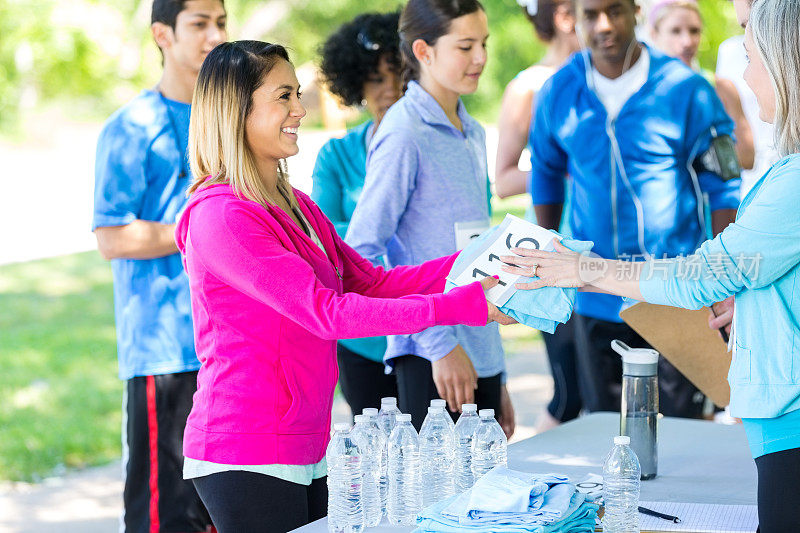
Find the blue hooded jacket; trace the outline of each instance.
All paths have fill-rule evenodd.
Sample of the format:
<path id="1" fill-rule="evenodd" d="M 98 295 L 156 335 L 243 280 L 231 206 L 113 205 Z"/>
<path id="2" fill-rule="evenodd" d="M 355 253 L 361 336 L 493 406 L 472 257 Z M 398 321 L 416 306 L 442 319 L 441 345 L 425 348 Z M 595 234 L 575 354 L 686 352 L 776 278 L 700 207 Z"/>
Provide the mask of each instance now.
<path id="1" fill-rule="evenodd" d="M 603 257 L 636 260 L 691 254 L 707 237 L 705 202 L 712 211 L 738 208 L 740 179 L 725 181 L 711 172 L 696 173 L 691 168 L 693 160 L 708 150 L 714 135 L 732 135 L 733 126 L 713 88 L 705 79 L 675 59 L 648 47 L 650 58 L 649 76 L 643 87 L 626 102 L 615 120 L 610 120 L 604 106 L 587 81 L 587 67 L 592 60 L 589 52 L 575 54 L 543 87 L 537 98 L 530 139 L 532 169 L 529 186 L 534 204 L 555 204 L 564 202 L 564 176 L 571 175 L 572 211 L 569 221 L 573 238 L 596 243 L 592 251 Z M 617 322 L 624 302 L 620 297 L 594 293 L 578 293 L 575 312 L 590 317 Z"/>

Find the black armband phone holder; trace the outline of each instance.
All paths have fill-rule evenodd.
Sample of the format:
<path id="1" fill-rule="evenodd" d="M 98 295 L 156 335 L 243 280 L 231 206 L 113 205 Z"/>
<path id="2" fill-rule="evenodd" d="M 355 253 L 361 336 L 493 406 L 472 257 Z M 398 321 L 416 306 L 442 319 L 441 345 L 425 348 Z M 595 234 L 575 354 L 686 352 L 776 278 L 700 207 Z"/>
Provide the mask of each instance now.
<path id="1" fill-rule="evenodd" d="M 742 169 L 737 156 L 733 139 L 728 135 L 715 135 L 712 139 L 711 144 L 708 150 L 695 159 L 693 166 L 697 172 L 710 172 L 719 176 L 722 180 L 726 181 L 740 177 Z"/>

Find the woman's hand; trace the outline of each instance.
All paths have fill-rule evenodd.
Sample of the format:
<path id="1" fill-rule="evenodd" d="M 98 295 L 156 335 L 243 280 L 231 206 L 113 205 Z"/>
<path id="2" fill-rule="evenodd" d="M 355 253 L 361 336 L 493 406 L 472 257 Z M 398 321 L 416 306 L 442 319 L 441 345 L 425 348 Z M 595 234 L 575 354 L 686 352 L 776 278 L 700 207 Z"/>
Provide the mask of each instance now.
<path id="1" fill-rule="evenodd" d="M 454 349 L 442 358 L 432 362 L 432 376 L 439 396 L 447 402 L 449 409 L 453 412 L 459 412 L 463 403 L 474 403 L 474 392 L 477 387 L 478 376 L 471 361 L 465 351 L 459 344 Z"/>
<path id="2" fill-rule="evenodd" d="M 507 438 L 510 439 L 515 431 L 515 414 L 512 402 L 509 394 L 506 385 L 502 385 L 501 389 L 500 404 L 500 412 L 498 417 L 498 421 L 502 428 Z"/>
<path id="3" fill-rule="evenodd" d="M 709 315 L 709 326 L 711 329 L 718 330 L 722 328 L 730 336 L 734 310 L 734 297 L 732 296 L 722 301 L 712 305 L 712 311 Z"/>
<path id="4" fill-rule="evenodd" d="M 590 274 L 595 273 L 595 279 L 603 276 L 606 266 L 602 259 L 589 257 L 573 251 L 562 245 L 559 240 L 554 240 L 555 252 L 550 252 L 521 248 L 512 248 L 513 256 L 503 256 L 499 259 L 507 264 L 501 267 L 504 271 L 526 277 L 539 277 L 531 283 L 517 283 L 516 288 L 521 289 L 535 289 L 543 287 L 554 287 L 577 288 L 583 287 L 593 278 Z"/>
<path id="5" fill-rule="evenodd" d="M 518 322 L 503 313 L 487 298 L 488 314 L 488 319 L 487 323 L 496 322 L 502 325 L 508 325 L 516 323 Z M 499 283 L 499 279 L 492 277 L 486 277 L 480 281 L 485 293 Z"/>

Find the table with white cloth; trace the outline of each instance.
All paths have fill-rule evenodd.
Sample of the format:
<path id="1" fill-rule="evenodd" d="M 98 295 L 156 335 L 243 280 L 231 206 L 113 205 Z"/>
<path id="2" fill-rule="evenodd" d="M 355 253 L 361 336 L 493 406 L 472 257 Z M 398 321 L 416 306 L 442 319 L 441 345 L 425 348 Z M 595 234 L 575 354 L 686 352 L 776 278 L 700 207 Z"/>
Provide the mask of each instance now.
<path id="1" fill-rule="evenodd" d="M 664 417 L 658 422 L 658 475 L 655 479 L 642 482 L 640 500 L 647 501 L 745 505 L 756 505 L 757 495 L 756 469 L 741 425 L 723 425 L 710 422 Z M 603 460 L 613 445 L 613 436 L 619 435 L 619 413 L 593 413 L 579 418 L 546 432 L 510 445 L 508 451 L 508 468 L 527 472 L 567 474 L 576 483 L 591 473 L 602 475 Z M 310 533 L 327 533 L 327 519 L 321 519 L 295 531 Z M 370 532 L 410 532 L 414 527 L 390 527 L 385 520 L 380 526 L 364 530 Z"/>

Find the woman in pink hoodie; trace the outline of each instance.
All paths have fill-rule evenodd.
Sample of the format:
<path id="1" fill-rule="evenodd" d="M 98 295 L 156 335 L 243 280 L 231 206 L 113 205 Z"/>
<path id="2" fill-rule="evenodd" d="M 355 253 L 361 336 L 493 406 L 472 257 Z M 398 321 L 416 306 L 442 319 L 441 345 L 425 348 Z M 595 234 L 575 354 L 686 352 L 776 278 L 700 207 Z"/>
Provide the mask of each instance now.
<path id="1" fill-rule="evenodd" d="M 386 271 L 372 266 L 341 240 L 328 219 L 308 197 L 290 186 L 281 161 L 297 153 L 297 130 L 305 114 L 294 69 L 283 46 L 254 41 L 219 44 L 204 61 L 195 90 L 190 129 L 190 161 L 195 179 L 187 207 L 178 224 L 176 238 L 189 276 L 197 351 L 202 365 L 184 439 L 184 477 L 193 480 L 219 532 L 288 531 L 325 515 L 327 498 L 325 452 L 329 438 L 333 393 L 337 380 L 336 339 L 417 332 L 435 325 L 484 325 L 489 320 L 512 322 L 486 300 L 484 290 L 497 283 L 491 278 L 441 294 L 455 256 Z"/>

